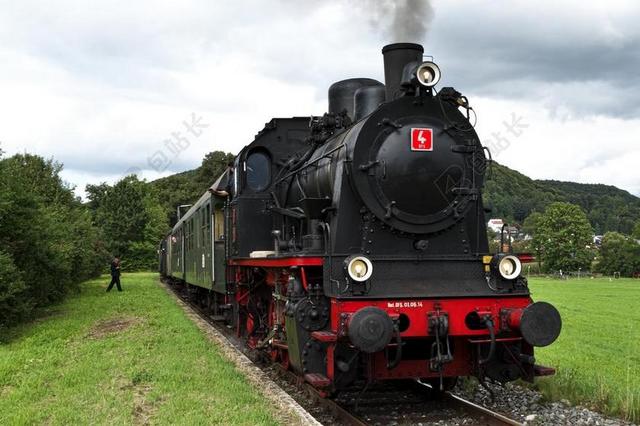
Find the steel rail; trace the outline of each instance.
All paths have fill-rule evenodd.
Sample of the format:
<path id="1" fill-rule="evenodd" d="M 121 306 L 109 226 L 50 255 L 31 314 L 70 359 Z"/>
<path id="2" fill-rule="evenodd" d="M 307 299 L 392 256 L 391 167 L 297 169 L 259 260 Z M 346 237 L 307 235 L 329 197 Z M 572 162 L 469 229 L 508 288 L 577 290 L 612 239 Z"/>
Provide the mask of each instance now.
<path id="1" fill-rule="evenodd" d="M 305 382 L 301 378 L 290 371 L 286 370 L 281 366 L 277 365 L 277 369 L 278 375 L 291 384 L 296 386 L 307 394 L 316 403 L 321 406 L 333 415 L 337 419 L 340 424 L 355 426 L 366 426 L 369 424 L 359 417 L 350 412 L 332 399 L 322 396 L 318 390 L 309 384 Z"/>
<path id="2" fill-rule="evenodd" d="M 504 415 L 491 410 L 487 408 L 467 400 L 448 391 L 444 393 L 448 399 L 459 405 L 464 407 L 469 410 L 488 416 L 497 422 L 494 424 L 504 424 L 514 426 L 523 426 L 523 424 Z"/>

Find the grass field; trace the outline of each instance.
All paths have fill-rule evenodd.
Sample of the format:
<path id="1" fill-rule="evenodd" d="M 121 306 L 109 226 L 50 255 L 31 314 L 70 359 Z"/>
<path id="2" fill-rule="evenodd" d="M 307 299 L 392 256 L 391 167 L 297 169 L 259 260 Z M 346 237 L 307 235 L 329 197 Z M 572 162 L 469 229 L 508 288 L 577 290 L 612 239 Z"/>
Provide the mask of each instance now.
<path id="1" fill-rule="evenodd" d="M 220 354 L 157 283 L 157 273 L 123 274 L 124 292 L 105 293 L 107 278 L 86 282 L 81 287 L 81 293 L 68 299 L 64 304 L 50 309 L 39 320 L 12 330 L 0 347 L 0 424 L 143 424 L 149 422 L 156 424 L 278 424 L 268 404 Z"/>
<path id="2" fill-rule="evenodd" d="M 530 278 L 530 286 L 534 299 L 549 301 L 559 309 L 563 320 L 563 330 L 558 340 L 551 347 L 537 349 L 536 356 L 537 362 L 558 367 L 558 373 L 555 377 L 539 380 L 539 388 L 552 399 L 566 399 L 638 422 L 640 418 L 640 280 L 626 279 L 611 280 L 607 278 L 558 280 L 537 278 Z"/>
<path id="3" fill-rule="evenodd" d="M 159 424 L 278 424 L 268 404 L 219 353 L 157 284 L 157 273 L 123 275 L 124 292 L 105 293 L 107 278 L 83 283 L 81 293 L 68 299 L 64 304 L 49 309 L 35 322 L 13 329 L 0 346 L 0 424 L 48 423 L 53 424 L 124 424 L 149 422 Z M 552 399 L 565 399 L 635 421 L 640 421 L 640 280 L 576 279 L 564 281 L 531 277 L 530 284 L 535 300 L 548 300 L 559 309 L 563 318 L 563 331 L 557 342 L 550 347 L 538 349 L 536 355 L 539 363 L 558 367 L 556 377 L 541 379 L 538 383 L 541 390 Z"/>

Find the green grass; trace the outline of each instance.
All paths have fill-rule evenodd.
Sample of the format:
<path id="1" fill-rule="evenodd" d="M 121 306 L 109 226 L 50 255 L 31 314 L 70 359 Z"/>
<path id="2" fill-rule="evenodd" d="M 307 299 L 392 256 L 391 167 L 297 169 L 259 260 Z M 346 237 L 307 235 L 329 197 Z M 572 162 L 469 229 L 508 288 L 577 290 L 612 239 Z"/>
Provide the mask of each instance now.
<path id="1" fill-rule="evenodd" d="M 81 293 L 70 298 L 63 304 L 45 311 L 42 318 L 12 330 L 0 347 L 0 424 L 140 424 L 148 422 L 155 424 L 277 424 L 276 417 L 267 402 L 204 336 L 160 286 L 156 273 L 123 274 L 122 280 L 124 292 L 105 293 L 107 277 L 87 282 L 81 286 Z M 124 320 L 124 324 L 112 323 L 114 319 Z"/>
<path id="2" fill-rule="evenodd" d="M 278 424 L 268 404 L 202 334 L 158 284 L 155 272 L 123 275 L 124 292 L 104 293 L 107 277 L 84 283 L 79 294 L 70 298 L 63 304 L 44 311 L 40 319 L 11 330 L 0 347 L 0 424 L 29 424 L 40 423 L 63 424 L 124 424 L 149 422 L 156 424 Z M 537 381 L 540 388 L 550 399 L 565 399 L 635 421 L 640 421 L 640 280 L 574 279 L 563 281 L 531 277 L 530 284 L 534 298 L 551 302 L 560 310 L 563 318 L 563 330 L 559 340 L 549 347 L 536 349 L 537 362 L 558 367 L 558 375 Z M 114 319 L 124 320 L 124 324 L 112 323 Z"/>
<path id="3" fill-rule="evenodd" d="M 609 278 L 556 280 L 541 278 L 530 278 L 530 286 L 534 299 L 549 301 L 557 307 L 562 315 L 563 329 L 559 339 L 549 347 L 536 349 L 536 356 L 538 363 L 555 366 L 558 370 L 556 376 L 539 380 L 539 388 L 551 399 L 566 399 L 636 422 L 640 421 L 640 280 L 626 279 L 609 280 Z"/>

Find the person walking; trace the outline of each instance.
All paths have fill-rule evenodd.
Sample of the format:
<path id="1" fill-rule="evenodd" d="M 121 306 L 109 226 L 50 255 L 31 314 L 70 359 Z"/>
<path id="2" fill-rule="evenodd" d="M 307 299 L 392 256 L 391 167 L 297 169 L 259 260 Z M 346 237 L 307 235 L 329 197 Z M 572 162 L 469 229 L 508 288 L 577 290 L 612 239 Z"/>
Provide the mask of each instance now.
<path id="1" fill-rule="evenodd" d="M 109 292 L 115 284 L 117 287 L 118 291 L 122 291 L 120 280 L 120 260 L 118 256 L 115 256 L 110 265 L 112 279 L 106 291 Z"/>

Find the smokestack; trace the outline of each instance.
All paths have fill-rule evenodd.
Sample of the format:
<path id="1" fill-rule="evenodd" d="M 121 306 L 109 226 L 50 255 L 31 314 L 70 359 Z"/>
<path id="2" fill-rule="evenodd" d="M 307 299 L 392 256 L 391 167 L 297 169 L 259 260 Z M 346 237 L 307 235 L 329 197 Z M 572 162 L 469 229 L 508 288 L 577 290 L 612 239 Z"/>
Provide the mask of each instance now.
<path id="1" fill-rule="evenodd" d="M 406 64 L 413 62 L 422 63 L 424 49 L 420 44 L 408 43 L 395 43 L 384 46 L 382 51 L 384 62 L 384 67 L 386 94 L 386 101 L 388 102 L 396 98 L 400 95 L 400 87 L 403 75 L 403 70 Z"/>

